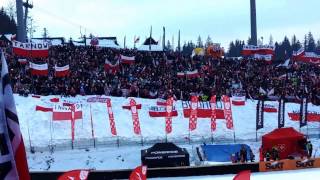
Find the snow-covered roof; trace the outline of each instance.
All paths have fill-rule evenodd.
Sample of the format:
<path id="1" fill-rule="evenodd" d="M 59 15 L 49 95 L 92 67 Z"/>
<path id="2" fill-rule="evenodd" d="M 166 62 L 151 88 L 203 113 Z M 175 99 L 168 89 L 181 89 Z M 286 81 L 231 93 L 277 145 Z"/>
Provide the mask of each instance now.
<path id="1" fill-rule="evenodd" d="M 97 39 L 98 41 L 98 45 L 95 45 L 99 47 L 104 47 L 111 48 L 120 49 L 120 47 L 117 43 L 116 45 L 116 38 L 102 38 L 98 37 Z M 91 39 L 89 38 L 87 39 L 86 40 L 86 45 L 89 46 L 90 46 Z M 84 46 L 84 43 L 83 44 Z"/>

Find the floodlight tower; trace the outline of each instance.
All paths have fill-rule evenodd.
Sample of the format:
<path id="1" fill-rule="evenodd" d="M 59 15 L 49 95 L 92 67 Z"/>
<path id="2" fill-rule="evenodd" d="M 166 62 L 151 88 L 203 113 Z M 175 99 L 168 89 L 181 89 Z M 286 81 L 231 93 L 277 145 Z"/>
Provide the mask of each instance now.
<path id="1" fill-rule="evenodd" d="M 251 22 L 251 43 L 249 44 L 253 45 L 257 45 L 257 31 L 256 14 L 256 1 L 254 0 L 250 0 L 250 6 Z"/>

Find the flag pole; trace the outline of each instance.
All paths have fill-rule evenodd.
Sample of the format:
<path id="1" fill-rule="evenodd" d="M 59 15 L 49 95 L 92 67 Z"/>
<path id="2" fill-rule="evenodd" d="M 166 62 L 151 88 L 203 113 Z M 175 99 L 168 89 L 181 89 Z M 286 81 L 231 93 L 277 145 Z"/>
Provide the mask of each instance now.
<path id="1" fill-rule="evenodd" d="M 136 35 L 134 35 L 134 50 L 136 47 Z"/>
<path id="2" fill-rule="evenodd" d="M 93 122 L 92 113 L 91 103 L 89 104 L 90 106 L 90 113 L 91 127 L 91 132 L 93 140 L 94 146 L 95 149 L 96 145 L 94 134 Z"/>
<path id="3" fill-rule="evenodd" d="M 30 130 L 29 125 L 29 119 L 28 117 L 27 124 L 28 137 L 30 152 L 32 153 L 33 152 L 31 142 Z"/>
<path id="4" fill-rule="evenodd" d="M 151 51 L 151 44 L 152 40 L 151 42 L 152 34 L 152 25 L 150 31 L 149 44 L 149 51 Z"/>

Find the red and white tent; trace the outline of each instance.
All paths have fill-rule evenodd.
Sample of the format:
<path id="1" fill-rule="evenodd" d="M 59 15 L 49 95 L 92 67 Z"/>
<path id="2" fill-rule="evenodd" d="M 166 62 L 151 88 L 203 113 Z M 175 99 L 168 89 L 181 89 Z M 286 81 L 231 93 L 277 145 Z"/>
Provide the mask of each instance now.
<path id="1" fill-rule="evenodd" d="M 48 74 L 48 65 L 47 63 L 43 64 L 37 64 L 30 62 L 30 66 L 31 74 L 34 75 L 47 76 Z"/>
<path id="2" fill-rule="evenodd" d="M 61 67 L 55 66 L 55 76 L 58 77 L 63 77 L 68 76 L 70 72 L 69 67 L 69 65 L 66 65 Z"/>

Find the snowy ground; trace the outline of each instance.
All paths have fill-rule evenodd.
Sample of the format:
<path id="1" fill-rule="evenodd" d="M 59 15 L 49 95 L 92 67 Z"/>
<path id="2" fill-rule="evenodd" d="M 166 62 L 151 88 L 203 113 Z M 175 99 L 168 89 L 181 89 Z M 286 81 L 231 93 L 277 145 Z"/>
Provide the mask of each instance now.
<path id="1" fill-rule="evenodd" d="M 97 148 L 93 148 L 92 142 L 89 103 L 86 102 L 87 96 L 79 96 L 75 98 L 64 98 L 60 101 L 82 102 L 83 106 L 83 110 L 84 116 L 82 120 L 77 120 L 75 126 L 75 134 L 76 144 L 86 149 L 79 149 L 71 150 L 71 125 L 70 121 L 51 122 L 52 112 L 45 112 L 35 111 L 35 106 L 38 105 L 49 107 L 54 105 L 48 100 L 56 96 L 41 97 L 40 99 L 29 97 L 22 97 L 15 94 L 15 97 L 20 124 L 25 144 L 28 150 L 28 158 L 30 169 L 35 171 L 40 170 L 65 170 L 79 168 L 106 169 L 120 169 L 133 168 L 140 164 L 140 150 L 147 148 L 155 142 L 163 141 L 165 138 L 165 122 L 164 118 L 153 118 L 149 116 L 148 111 L 149 107 L 157 105 L 155 100 L 136 98 L 137 103 L 141 103 L 143 108 L 139 111 L 139 115 L 143 140 L 146 145 L 143 147 L 139 144 L 142 138 L 133 133 L 133 125 L 130 111 L 122 109 L 122 106 L 128 104 L 129 99 L 120 97 L 112 97 L 112 106 L 114 114 L 118 137 L 112 136 L 110 128 L 106 105 L 102 103 L 91 103 L 95 138 L 98 143 Z M 191 133 L 191 138 L 192 144 L 188 146 L 188 118 L 183 118 L 183 111 L 181 101 L 177 101 L 175 105 L 178 112 L 178 116 L 173 118 L 173 132 L 167 136 L 169 141 L 177 142 L 181 147 L 186 147 L 191 155 L 191 161 L 193 165 L 197 162 L 193 154 L 193 149 L 204 141 L 208 144 L 213 136 L 214 143 L 220 144 L 233 143 L 233 131 L 226 129 L 225 120 L 217 120 L 217 129 L 212 135 L 210 128 L 210 120 L 203 118 L 198 119 L 198 125 L 196 130 Z M 247 100 L 245 106 L 232 106 L 232 110 L 234 123 L 234 130 L 237 142 L 249 144 L 257 156 L 260 142 L 255 142 L 256 133 L 255 129 L 256 109 L 256 101 Z M 258 131 L 258 138 L 276 128 L 277 128 L 277 113 L 264 113 L 265 121 L 264 128 Z M 302 128 L 300 132 L 312 134 L 315 150 L 319 148 L 320 142 L 318 138 L 320 123 L 314 122 L 309 122 L 307 127 Z M 286 103 L 285 127 L 293 127 L 299 130 L 299 123 L 290 120 L 287 112 L 299 111 L 301 105 L 292 103 Z M 320 112 L 320 107 L 309 104 L 308 110 Z M 53 145 L 57 147 L 52 154 L 49 150 L 48 145 Z M 30 145 L 35 148 L 36 154 L 30 154 L 29 149 Z M 268 104 L 272 104 L 278 107 L 278 102 L 265 102 Z M 121 147 L 117 147 L 116 141 L 119 139 Z"/>
<path id="2" fill-rule="evenodd" d="M 283 179 L 287 178 L 291 180 L 315 180 L 319 179 L 320 175 L 320 168 L 314 169 L 299 170 L 291 171 L 272 172 L 262 173 L 252 173 L 250 179 L 253 180 L 274 180 Z M 236 175 L 219 175 L 215 176 L 206 176 L 186 177 L 165 178 L 151 178 L 150 180 L 201 180 L 213 180 L 211 179 L 218 180 L 231 180 Z"/>

